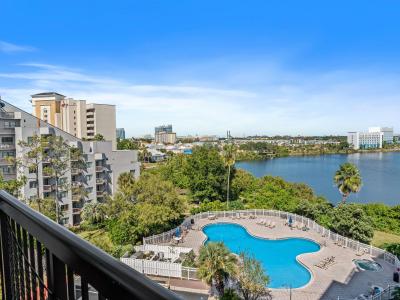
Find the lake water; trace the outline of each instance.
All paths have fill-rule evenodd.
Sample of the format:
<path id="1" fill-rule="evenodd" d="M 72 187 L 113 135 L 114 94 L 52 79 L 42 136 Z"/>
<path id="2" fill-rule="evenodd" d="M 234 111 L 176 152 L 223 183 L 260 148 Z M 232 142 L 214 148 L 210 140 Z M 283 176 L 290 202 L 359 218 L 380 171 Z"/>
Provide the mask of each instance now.
<path id="1" fill-rule="evenodd" d="M 258 161 L 244 161 L 236 163 L 236 167 L 246 170 L 258 177 L 268 175 L 279 176 L 288 181 L 305 183 L 312 187 L 316 194 L 324 196 L 332 202 L 336 204 L 341 200 L 341 196 L 333 182 L 333 176 L 340 165 L 346 162 L 354 163 L 360 170 L 363 182 L 362 190 L 355 195 L 349 197 L 348 201 L 363 203 L 381 202 L 390 205 L 400 205 L 400 152 L 394 152 L 392 153 L 376 153 L 341 155 L 332 155 L 310 156 L 277 158 L 273 159 Z"/>

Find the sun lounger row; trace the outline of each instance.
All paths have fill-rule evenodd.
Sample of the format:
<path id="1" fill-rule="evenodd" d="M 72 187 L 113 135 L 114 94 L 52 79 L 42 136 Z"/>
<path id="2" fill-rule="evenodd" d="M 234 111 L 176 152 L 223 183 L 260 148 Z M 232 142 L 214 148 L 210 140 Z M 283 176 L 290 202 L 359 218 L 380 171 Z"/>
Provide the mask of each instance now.
<path id="1" fill-rule="evenodd" d="M 271 229 L 276 227 L 276 223 L 272 221 L 263 219 L 258 222 L 256 224 L 267 227 L 267 228 L 271 228 Z"/>
<path id="2" fill-rule="evenodd" d="M 327 257 L 318 263 L 314 265 L 322 269 L 326 269 L 325 270 L 329 268 L 329 266 L 333 265 L 336 261 L 335 262 L 335 257 L 333 256 L 329 256 L 331 257 Z"/>
<path id="3" fill-rule="evenodd" d="M 253 219 L 257 218 L 253 215 L 247 215 L 247 216 L 242 213 L 237 213 L 233 215 L 232 214 L 231 219 L 235 220 L 236 219 Z"/>
<path id="4" fill-rule="evenodd" d="M 301 230 L 306 231 L 310 230 L 309 229 L 306 225 L 300 222 L 294 222 L 291 224 L 287 222 L 287 223 L 284 224 L 292 228 Z"/>

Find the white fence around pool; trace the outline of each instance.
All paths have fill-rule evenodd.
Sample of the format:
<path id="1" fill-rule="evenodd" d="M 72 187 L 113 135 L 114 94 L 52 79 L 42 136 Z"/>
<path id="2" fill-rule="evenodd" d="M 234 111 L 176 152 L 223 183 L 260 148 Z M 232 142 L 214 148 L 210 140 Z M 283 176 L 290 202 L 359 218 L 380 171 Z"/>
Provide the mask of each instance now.
<path id="1" fill-rule="evenodd" d="M 127 258 L 120 258 L 121 261 L 137 271 L 143 274 L 149 275 L 166 277 L 171 278 L 169 277 L 191 280 L 198 280 L 197 275 L 197 269 L 182 266 L 180 263 L 164 262 L 147 260 L 143 259 Z"/>
<path id="2" fill-rule="evenodd" d="M 350 239 L 351 238 L 344 237 L 325 228 L 318 224 L 314 221 L 306 217 L 291 213 L 274 210 L 256 209 L 249 210 L 221 211 L 204 212 L 186 218 L 178 228 L 182 229 L 186 228 L 190 228 L 192 220 L 196 223 L 199 219 L 206 219 L 213 215 L 217 218 L 228 217 L 235 217 L 238 213 L 242 216 L 267 217 L 276 217 L 288 220 L 290 216 L 293 221 L 301 223 L 308 227 L 311 230 L 320 234 L 324 238 L 340 244 L 355 251 L 360 252 L 367 253 L 374 257 L 381 258 L 395 267 L 400 268 L 400 260 L 394 255 L 382 249 Z M 152 244 L 157 244 L 170 243 L 177 229 L 176 228 L 158 235 L 143 238 L 143 245 Z"/>

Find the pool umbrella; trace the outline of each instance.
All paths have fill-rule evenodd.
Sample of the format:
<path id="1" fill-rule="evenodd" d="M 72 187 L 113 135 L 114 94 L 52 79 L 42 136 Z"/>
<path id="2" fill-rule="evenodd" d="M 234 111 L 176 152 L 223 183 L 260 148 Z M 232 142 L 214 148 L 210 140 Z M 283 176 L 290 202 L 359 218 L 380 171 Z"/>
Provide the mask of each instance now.
<path id="1" fill-rule="evenodd" d="M 178 237 L 180 236 L 181 232 L 179 227 L 178 227 L 175 232 L 175 236 Z"/>
<path id="2" fill-rule="evenodd" d="M 291 224 L 293 223 L 292 216 L 289 216 L 289 222 L 288 220 L 289 225 L 293 225 Z"/>

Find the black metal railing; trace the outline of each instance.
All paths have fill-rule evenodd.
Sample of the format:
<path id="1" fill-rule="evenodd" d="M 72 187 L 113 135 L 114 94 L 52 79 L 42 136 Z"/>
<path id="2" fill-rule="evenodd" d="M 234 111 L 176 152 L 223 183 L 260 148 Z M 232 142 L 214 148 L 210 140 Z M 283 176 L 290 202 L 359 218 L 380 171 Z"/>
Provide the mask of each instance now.
<path id="1" fill-rule="evenodd" d="M 179 299 L 175 294 L 159 285 L 80 238 L 73 233 L 30 208 L 5 192 L 0 190 L 0 223 L 1 233 L 0 260 L 2 299 L 63 300 L 77 299 L 88 300 L 90 294 L 90 299 Z"/>

